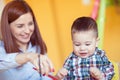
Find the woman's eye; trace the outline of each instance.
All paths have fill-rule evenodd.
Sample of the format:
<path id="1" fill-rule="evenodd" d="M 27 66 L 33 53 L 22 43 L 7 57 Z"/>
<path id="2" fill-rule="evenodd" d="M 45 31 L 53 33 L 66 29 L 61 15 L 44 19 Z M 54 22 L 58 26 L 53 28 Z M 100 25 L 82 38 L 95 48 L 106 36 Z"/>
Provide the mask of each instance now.
<path id="1" fill-rule="evenodd" d="M 16 27 L 21 28 L 23 27 L 23 25 L 19 25 Z"/>
<path id="2" fill-rule="evenodd" d="M 33 25 L 33 22 L 30 22 L 29 25 Z"/>

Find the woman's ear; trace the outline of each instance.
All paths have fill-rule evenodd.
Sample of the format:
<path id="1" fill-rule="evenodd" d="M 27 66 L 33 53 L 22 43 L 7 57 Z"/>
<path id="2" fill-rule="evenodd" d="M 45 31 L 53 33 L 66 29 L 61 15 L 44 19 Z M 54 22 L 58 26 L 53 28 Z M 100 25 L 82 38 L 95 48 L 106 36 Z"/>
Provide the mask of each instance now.
<path id="1" fill-rule="evenodd" d="M 100 39 L 98 36 L 96 39 L 96 46 L 97 48 L 100 40 Z"/>

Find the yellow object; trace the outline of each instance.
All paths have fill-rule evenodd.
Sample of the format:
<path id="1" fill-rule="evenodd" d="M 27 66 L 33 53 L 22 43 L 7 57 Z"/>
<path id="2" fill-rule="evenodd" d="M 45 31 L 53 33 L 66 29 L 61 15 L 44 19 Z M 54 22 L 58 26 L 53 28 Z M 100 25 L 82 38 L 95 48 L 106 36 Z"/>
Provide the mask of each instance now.
<path id="1" fill-rule="evenodd" d="M 119 67 L 120 68 L 119 66 L 118 68 L 118 63 L 113 61 L 110 61 L 113 63 L 115 72 L 115 75 L 114 75 L 112 80 L 120 80 L 119 76 L 120 77 L 119 69 L 120 71 Z"/>

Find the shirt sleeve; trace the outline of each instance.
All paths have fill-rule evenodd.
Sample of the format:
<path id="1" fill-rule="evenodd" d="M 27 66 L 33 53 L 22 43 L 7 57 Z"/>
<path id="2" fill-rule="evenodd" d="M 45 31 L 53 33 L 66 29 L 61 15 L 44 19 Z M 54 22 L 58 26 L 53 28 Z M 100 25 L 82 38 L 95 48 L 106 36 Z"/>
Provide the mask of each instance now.
<path id="1" fill-rule="evenodd" d="M 72 63 L 72 53 L 65 61 L 63 67 L 68 70 L 68 74 L 62 79 L 64 80 L 70 80 L 72 76 L 69 75 L 71 75 Z"/>
<path id="2" fill-rule="evenodd" d="M 104 51 L 102 51 L 101 58 L 102 56 L 103 64 L 104 65 L 103 68 L 102 72 L 103 70 L 103 75 L 105 79 L 106 80 L 111 80 L 114 74 L 114 67 L 112 63 L 110 62 L 106 56 Z"/>
<path id="3" fill-rule="evenodd" d="M 20 64 L 17 63 L 15 59 L 15 58 L 18 53 L 16 53 L 6 54 L 6 53 L 3 47 L 1 45 L 0 47 L 0 72 L 4 71 L 8 69 L 16 67 L 20 65 Z"/>
<path id="4" fill-rule="evenodd" d="M 69 71 L 71 68 L 70 68 L 72 63 L 72 59 L 71 54 L 65 61 L 64 65 L 62 66 L 65 68 Z"/>

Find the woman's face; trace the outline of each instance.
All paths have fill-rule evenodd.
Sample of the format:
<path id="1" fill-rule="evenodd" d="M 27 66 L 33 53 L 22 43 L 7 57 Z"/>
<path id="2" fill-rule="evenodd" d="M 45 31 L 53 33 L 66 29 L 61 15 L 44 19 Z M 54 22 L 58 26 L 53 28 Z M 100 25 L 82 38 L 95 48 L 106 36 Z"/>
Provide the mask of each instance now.
<path id="1" fill-rule="evenodd" d="M 12 34 L 15 39 L 15 41 L 16 41 L 18 45 L 28 44 L 28 43 L 30 40 L 32 33 L 33 35 L 34 29 L 34 23 L 31 13 L 27 13 L 23 15 L 22 15 L 17 19 L 11 23 L 10 22 L 10 26 L 11 32 Z"/>

